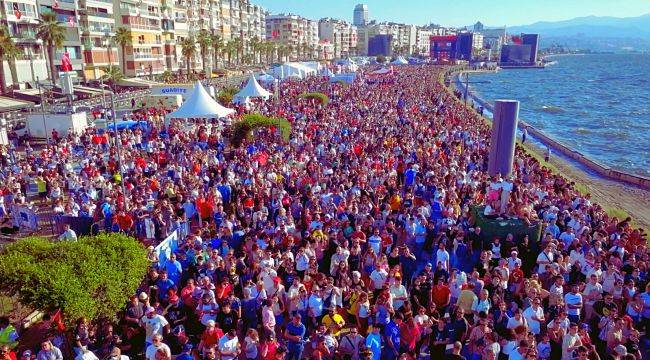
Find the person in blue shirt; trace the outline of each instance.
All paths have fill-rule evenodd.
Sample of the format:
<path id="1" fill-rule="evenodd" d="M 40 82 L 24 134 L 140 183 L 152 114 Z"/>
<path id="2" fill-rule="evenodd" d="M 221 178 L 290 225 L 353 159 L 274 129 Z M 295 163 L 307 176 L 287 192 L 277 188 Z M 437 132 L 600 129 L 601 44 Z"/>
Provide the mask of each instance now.
<path id="1" fill-rule="evenodd" d="M 288 355 L 286 358 L 288 360 L 300 360 L 304 349 L 304 338 L 306 331 L 305 327 L 301 320 L 301 315 L 297 313 L 293 315 L 292 322 L 288 323 L 285 330 L 284 337 L 287 341 L 287 345 Z"/>
<path id="2" fill-rule="evenodd" d="M 396 359 L 399 357 L 400 341 L 400 325 L 402 321 L 402 314 L 398 313 L 393 320 L 389 321 L 384 327 L 383 336 L 385 340 L 386 345 L 382 353 L 382 359 L 388 360 Z"/>
<path id="3" fill-rule="evenodd" d="M 418 168 L 418 165 L 412 165 L 405 173 L 405 186 L 408 187 L 414 186 Z"/>
<path id="4" fill-rule="evenodd" d="M 181 263 L 177 259 L 176 253 L 172 253 L 169 260 L 165 264 L 165 269 L 167 273 L 169 279 L 175 284 L 180 284 L 182 275 L 182 267 Z"/>
<path id="5" fill-rule="evenodd" d="M 381 360 L 381 354 L 382 338 L 380 332 L 380 328 L 375 326 L 366 338 L 365 343 L 366 347 L 371 351 L 372 355 L 372 360 Z"/>
<path id="6" fill-rule="evenodd" d="M 172 288 L 175 284 L 172 280 L 168 278 L 168 276 L 167 272 L 163 270 L 160 274 L 160 278 L 159 279 L 156 283 L 156 285 L 158 289 L 158 296 L 160 301 L 163 301 L 167 299 L 169 295 L 168 290 Z"/>

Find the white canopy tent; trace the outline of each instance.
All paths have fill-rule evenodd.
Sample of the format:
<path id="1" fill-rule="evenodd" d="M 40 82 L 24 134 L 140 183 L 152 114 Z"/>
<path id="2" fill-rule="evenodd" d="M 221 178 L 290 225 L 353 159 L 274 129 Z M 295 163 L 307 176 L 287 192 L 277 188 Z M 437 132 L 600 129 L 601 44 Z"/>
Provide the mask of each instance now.
<path id="1" fill-rule="evenodd" d="M 257 80 L 261 81 L 262 82 L 271 82 L 275 81 L 275 77 L 274 77 L 270 75 L 265 72 L 262 72 L 259 76 L 258 74 Z"/>
<path id="2" fill-rule="evenodd" d="M 273 68 L 269 71 L 273 76 L 281 80 L 288 78 L 297 78 L 302 79 L 308 76 L 317 74 L 318 70 L 304 64 L 297 62 L 287 62 L 277 67 Z"/>
<path id="3" fill-rule="evenodd" d="M 257 81 L 254 75 L 251 75 L 245 87 L 241 91 L 234 95 L 233 99 L 233 103 L 243 103 L 247 102 L 249 98 L 262 98 L 266 100 L 271 97 L 271 93 L 262 87 Z"/>
<path id="4" fill-rule="evenodd" d="M 400 56 L 399 56 L 392 62 L 391 63 L 391 64 L 396 65 L 407 65 L 408 63 L 408 62 L 404 57 Z"/>
<path id="5" fill-rule="evenodd" d="M 175 111 L 167 115 L 165 119 L 165 126 L 168 126 L 171 119 L 176 118 L 224 118 L 235 113 L 235 110 L 227 108 L 221 105 L 209 95 L 201 83 L 197 81 L 195 85 L 191 96 Z"/>
<path id="6" fill-rule="evenodd" d="M 336 75 L 328 68 L 324 68 L 322 72 L 320 73 L 324 76 L 330 78 L 334 77 Z"/>

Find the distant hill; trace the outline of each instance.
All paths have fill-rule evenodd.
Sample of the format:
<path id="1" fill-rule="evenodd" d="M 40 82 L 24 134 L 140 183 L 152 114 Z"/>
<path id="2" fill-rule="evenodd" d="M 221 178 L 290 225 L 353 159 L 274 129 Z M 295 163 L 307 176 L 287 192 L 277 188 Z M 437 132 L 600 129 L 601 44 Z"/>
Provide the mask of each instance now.
<path id="1" fill-rule="evenodd" d="M 525 32 L 539 33 L 544 36 L 573 36 L 580 35 L 590 37 L 635 38 L 650 39 L 650 13 L 636 17 L 621 18 L 611 17 L 601 17 L 593 16 L 581 17 L 568 20 L 553 22 L 537 22 L 529 25 L 509 27 L 508 32 L 514 34 Z"/>
<path id="2" fill-rule="evenodd" d="M 542 21 L 527 25 L 508 27 L 506 31 L 510 34 L 529 33 L 540 33 L 541 48 L 553 45 L 561 45 L 573 49 L 585 49 L 597 51 L 612 51 L 616 52 L 623 51 L 650 51 L 650 13 L 636 17 L 630 17 L 626 18 L 589 16 L 554 22 Z"/>

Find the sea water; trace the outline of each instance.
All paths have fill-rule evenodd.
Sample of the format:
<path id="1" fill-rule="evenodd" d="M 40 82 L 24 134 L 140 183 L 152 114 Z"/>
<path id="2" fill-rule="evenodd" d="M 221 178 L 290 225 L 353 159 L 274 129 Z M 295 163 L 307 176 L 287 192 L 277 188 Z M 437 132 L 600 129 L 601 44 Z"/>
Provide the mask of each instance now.
<path id="1" fill-rule="evenodd" d="M 551 137 L 595 161 L 618 170 L 650 177 L 650 54 L 590 54 L 548 57 L 558 63 L 540 69 L 509 69 L 490 74 L 470 75 L 470 91 L 491 103 L 496 99 L 513 99 L 521 101 L 519 117 Z"/>

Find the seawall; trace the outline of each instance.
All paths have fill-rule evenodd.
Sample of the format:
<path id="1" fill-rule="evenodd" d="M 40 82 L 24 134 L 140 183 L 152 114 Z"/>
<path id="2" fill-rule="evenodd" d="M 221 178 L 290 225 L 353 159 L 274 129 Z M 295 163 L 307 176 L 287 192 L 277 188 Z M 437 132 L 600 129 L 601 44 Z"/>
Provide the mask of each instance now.
<path id="1" fill-rule="evenodd" d="M 563 144 L 551 138 L 523 120 L 519 118 L 519 130 L 526 128 L 530 136 L 544 145 L 549 147 L 553 152 L 558 153 L 571 160 L 575 161 L 586 169 L 599 175 L 613 180 L 622 183 L 636 186 L 645 190 L 650 190 L 650 178 L 613 169 L 607 166 L 598 163 L 588 158 L 580 152 L 570 148 Z M 465 87 L 462 81 L 462 75 L 466 72 L 470 73 L 475 71 L 456 70 L 449 76 L 453 76 L 453 84 L 458 91 L 464 93 Z M 475 103 L 492 112 L 493 112 L 493 105 L 469 91 L 467 96 Z"/>

